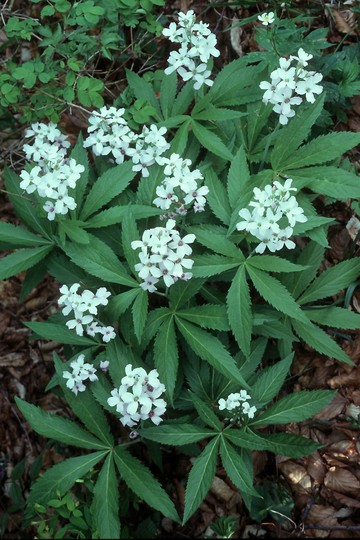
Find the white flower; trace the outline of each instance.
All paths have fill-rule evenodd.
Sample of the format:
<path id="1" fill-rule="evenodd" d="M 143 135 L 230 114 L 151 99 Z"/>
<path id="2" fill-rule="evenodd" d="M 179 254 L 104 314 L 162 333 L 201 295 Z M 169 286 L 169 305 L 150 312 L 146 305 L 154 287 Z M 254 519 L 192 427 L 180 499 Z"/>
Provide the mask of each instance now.
<path id="1" fill-rule="evenodd" d="M 313 57 L 313 55 L 306 53 L 301 47 L 298 51 L 298 56 L 294 56 L 292 55 L 290 56 L 290 60 L 297 60 L 297 61 L 302 67 L 306 67 L 308 65 L 308 61 L 312 59 Z"/>
<path id="2" fill-rule="evenodd" d="M 265 26 L 267 26 L 271 24 L 275 21 L 275 16 L 274 12 L 270 12 L 268 13 L 263 13 L 263 14 L 258 16 L 258 20 Z"/>
<path id="3" fill-rule="evenodd" d="M 103 338 L 102 338 L 105 343 L 108 343 L 110 340 L 115 339 L 116 335 L 116 334 L 113 327 L 112 326 L 108 326 L 106 327 L 101 327 L 100 330 L 101 335 L 102 333 Z"/>
<path id="4" fill-rule="evenodd" d="M 55 206 L 51 201 L 46 201 L 46 202 L 43 207 L 43 208 L 47 214 L 47 218 L 51 221 L 53 221 L 54 220 L 56 215 Z"/>
<path id="5" fill-rule="evenodd" d="M 75 309 L 74 316 L 75 314 L 75 319 L 70 320 L 66 322 L 66 326 L 70 329 L 75 329 L 77 335 L 82 336 L 83 336 L 84 331 L 83 326 L 85 326 L 89 324 L 93 321 L 93 316 L 91 315 L 84 315 L 80 312 L 76 310 Z"/>

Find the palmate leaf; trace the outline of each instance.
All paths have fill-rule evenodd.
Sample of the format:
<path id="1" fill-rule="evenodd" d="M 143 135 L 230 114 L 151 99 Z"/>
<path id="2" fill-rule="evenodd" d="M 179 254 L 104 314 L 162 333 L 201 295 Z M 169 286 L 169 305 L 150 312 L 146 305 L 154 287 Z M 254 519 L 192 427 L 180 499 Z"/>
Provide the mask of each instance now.
<path id="1" fill-rule="evenodd" d="M 222 464 L 226 472 L 230 479 L 238 488 L 240 492 L 244 492 L 256 497 L 259 496 L 253 486 L 253 476 L 252 471 L 249 471 L 247 464 L 243 460 L 236 449 L 221 435 L 220 453 Z"/>
<path id="2" fill-rule="evenodd" d="M 201 225 L 198 226 L 187 227 L 187 232 L 195 234 L 196 238 L 196 241 L 200 243 L 208 249 L 210 249 L 216 253 L 233 258 L 237 258 L 241 261 L 246 260 L 239 248 L 227 238 L 227 230 L 226 228 L 214 225 Z"/>
<path id="3" fill-rule="evenodd" d="M 226 257 L 219 255 L 199 255 L 194 257 L 194 265 L 192 269 L 192 272 L 195 277 L 203 278 L 208 277 L 226 272 L 226 271 L 237 267 L 241 264 L 238 260 L 231 258 Z"/>
<path id="4" fill-rule="evenodd" d="M 164 75 L 161 83 L 160 90 L 160 103 L 162 112 L 164 119 L 168 119 L 171 114 L 177 90 L 177 76 L 176 72 L 174 72 L 168 75 Z"/>
<path id="5" fill-rule="evenodd" d="M 356 258 L 343 261 L 321 273 L 317 279 L 308 287 L 298 300 L 299 304 L 303 304 L 311 302 L 331 296 L 337 293 L 358 279 L 360 271 L 360 259 Z"/>
<path id="6" fill-rule="evenodd" d="M 245 269 L 242 265 L 238 270 L 233 279 L 227 295 L 227 310 L 230 326 L 233 333 L 240 348 L 246 356 L 250 356 L 250 348 L 252 329 L 252 306 L 249 288 L 247 282 Z"/>
<path id="7" fill-rule="evenodd" d="M 136 223 L 135 219 L 132 212 L 132 207 L 133 206 L 129 205 L 126 210 L 122 224 L 122 245 L 126 259 L 132 273 L 135 273 L 134 267 L 139 261 L 139 253 L 131 248 L 131 242 L 134 241 L 139 240 L 140 236 Z"/>
<path id="8" fill-rule="evenodd" d="M 360 329 L 360 314 L 354 312 L 344 308 L 333 306 L 316 306 L 315 309 L 304 310 L 304 311 L 309 319 L 319 324 L 337 328 L 352 330 L 356 330 Z"/>
<path id="9" fill-rule="evenodd" d="M 282 170 L 283 165 L 300 145 L 308 136 L 313 125 L 323 109 L 324 99 L 324 95 L 323 95 L 316 99 L 315 103 L 299 111 L 289 124 L 281 129 L 275 143 L 274 148 L 271 154 L 271 164 L 274 171 Z"/>
<path id="10" fill-rule="evenodd" d="M 242 193 L 244 190 L 244 186 L 248 184 L 250 179 L 250 174 L 247 162 L 246 154 L 243 146 L 241 145 L 238 150 L 233 160 L 232 160 L 227 179 L 227 191 L 230 205 L 233 211 L 236 207 L 237 209 L 238 202 Z"/>
<path id="11" fill-rule="evenodd" d="M 247 265 L 247 270 L 252 281 L 256 289 L 265 300 L 276 309 L 292 318 L 307 323 L 308 319 L 301 310 L 300 306 L 296 302 L 289 292 L 277 279 L 263 271 Z"/>
<path id="12" fill-rule="evenodd" d="M 134 359 L 134 355 L 131 354 L 132 350 L 117 336 L 115 339 L 110 341 L 107 346 L 107 352 L 110 358 L 109 371 L 110 375 L 115 387 L 119 387 L 121 383 L 121 379 L 125 376 L 125 368 L 129 363 L 133 363 L 133 367 L 141 367 L 139 363 Z"/>
<path id="13" fill-rule="evenodd" d="M 360 185 L 358 176 L 353 173 L 337 167 L 329 166 L 320 166 L 316 167 L 309 167 L 302 169 L 295 169 L 291 171 L 291 176 L 294 182 L 294 187 L 300 188 L 307 187 L 315 193 L 322 194 L 340 200 L 344 201 L 349 198 L 356 198 L 360 197 Z"/>
<path id="14" fill-rule="evenodd" d="M 81 448 L 94 449 L 98 450 L 106 448 L 105 444 L 91 434 L 73 422 L 67 419 L 45 411 L 16 397 L 15 400 L 17 405 L 27 421 L 37 433 L 44 436 L 61 442 L 65 444 L 77 446 Z"/>
<path id="15" fill-rule="evenodd" d="M 184 320 L 176 316 L 176 323 L 179 330 L 193 351 L 201 358 L 206 361 L 222 374 L 241 385 L 244 388 L 249 389 L 248 385 L 245 381 L 237 368 L 234 360 L 219 340 L 215 336 Z"/>
<path id="16" fill-rule="evenodd" d="M 138 286 L 110 298 L 109 304 L 106 309 L 106 311 L 109 315 L 111 319 L 116 319 L 126 311 L 127 309 L 133 302 L 140 293 L 141 293 L 142 289 Z"/>
<path id="17" fill-rule="evenodd" d="M 84 201 L 84 195 L 89 180 L 90 172 L 89 161 L 87 152 L 83 146 L 83 139 L 81 131 L 78 136 L 76 145 L 73 148 L 71 152 L 71 158 L 75 159 L 76 163 L 84 166 L 84 172 L 82 172 L 79 179 L 77 180 L 75 188 L 75 193 L 74 197 L 77 204 L 76 213 L 80 212 L 82 206 Z"/>
<path id="18" fill-rule="evenodd" d="M 120 538 L 119 502 L 119 495 L 118 482 L 112 455 L 108 455 L 99 473 L 93 492 L 93 499 L 91 507 L 91 512 L 94 518 L 95 525 L 100 538 L 116 539 Z"/>
<path id="19" fill-rule="evenodd" d="M 0 280 L 3 280 L 17 274 L 34 266 L 48 255 L 54 247 L 51 245 L 45 245 L 45 246 L 29 248 L 20 249 L 4 257 L 0 261 Z"/>
<path id="20" fill-rule="evenodd" d="M 126 70 L 126 76 L 128 83 L 137 99 L 145 100 L 149 104 L 154 107 L 158 114 L 161 115 L 160 106 L 158 101 L 155 96 L 154 90 L 150 83 L 146 81 L 141 77 L 134 72 L 135 71 Z"/>
<path id="21" fill-rule="evenodd" d="M 0 222 L 0 241 L 10 246 L 9 248 L 29 247 L 43 245 L 49 245 L 51 242 L 45 238 L 38 236 L 35 234 L 22 227 L 14 225 L 10 223 Z"/>
<path id="22" fill-rule="evenodd" d="M 284 424 L 294 422 L 300 422 L 313 416 L 331 402 L 335 395 L 335 391 L 325 390 L 316 390 L 314 391 L 300 391 L 286 396 L 277 402 L 264 412 L 260 413 L 255 419 L 250 421 L 249 425 L 254 426 L 280 424 Z"/>
<path id="23" fill-rule="evenodd" d="M 5 166 L 4 173 L 5 186 L 6 188 L 8 197 L 12 204 L 13 208 L 20 219 L 24 223 L 31 229 L 48 239 L 51 240 L 51 226 L 48 220 L 39 217 L 39 210 L 19 186 L 22 178 L 6 167 Z"/>
<path id="24" fill-rule="evenodd" d="M 177 316 L 194 323 L 206 329 L 210 329 L 223 331 L 227 331 L 230 329 L 225 306 L 206 304 L 195 306 L 190 308 L 177 311 Z"/>
<path id="25" fill-rule="evenodd" d="M 127 206 L 115 206 L 97 213 L 87 220 L 84 227 L 89 228 L 98 228 L 107 227 L 122 222 L 127 211 Z M 161 215 L 162 211 L 159 209 L 145 205 L 135 204 L 131 206 L 133 216 L 136 219 L 144 218 Z"/>
<path id="26" fill-rule="evenodd" d="M 87 271 L 88 273 L 111 283 L 116 283 L 127 286 L 132 287 L 138 286 L 137 281 L 132 278 L 126 271 L 123 265 L 110 247 L 102 241 L 93 235 L 90 235 L 90 243 L 85 246 L 81 245 L 75 245 L 67 244 L 64 248 L 65 252 L 75 264 Z"/>
<path id="27" fill-rule="evenodd" d="M 299 321 L 292 320 L 292 325 L 297 335 L 309 345 L 322 354 L 342 361 L 353 366 L 353 362 L 339 346 L 324 330 L 313 324 L 308 319 L 308 323 L 304 324 Z"/>
<path id="28" fill-rule="evenodd" d="M 273 255 L 264 255 L 258 256 L 254 255 L 256 256 L 249 257 L 246 262 L 247 266 L 251 266 L 268 272 L 285 273 L 301 272 L 308 269 L 310 266 L 301 266 L 303 265 L 293 263 L 287 260 L 277 256 Z"/>
<path id="29" fill-rule="evenodd" d="M 278 362 L 273 366 L 266 368 L 256 375 L 255 381 L 252 390 L 252 398 L 258 402 L 266 404 L 267 403 L 276 396 L 283 384 L 290 368 L 294 355 L 292 354 Z"/>
<path id="30" fill-rule="evenodd" d="M 56 498 L 59 493 L 61 497 L 70 490 L 77 480 L 81 478 L 105 456 L 109 452 L 105 451 L 99 451 L 94 453 L 66 459 L 47 470 L 33 485 L 29 496 L 27 500 L 27 508 L 31 512 L 35 503 L 46 505 L 49 500 Z"/>
<path id="31" fill-rule="evenodd" d="M 207 428 L 201 427 L 194 424 L 162 424 L 159 426 L 139 429 L 138 431 L 141 436 L 152 441 L 162 444 L 178 446 L 194 443 L 201 441 L 212 436 L 215 436 L 217 433 Z"/>
<path id="32" fill-rule="evenodd" d="M 210 406 L 202 400 L 194 393 L 189 390 L 188 392 L 195 407 L 200 417 L 203 421 L 207 425 L 217 431 L 221 431 L 222 427 L 222 424 Z"/>
<path id="33" fill-rule="evenodd" d="M 165 491 L 148 468 L 121 446 L 116 446 L 114 453 L 115 462 L 121 477 L 127 485 L 139 498 L 143 500 L 151 507 L 159 511 L 165 516 L 179 523 L 179 518 L 174 505 Z"/>
<path id="34" fill-rule="evenodd" d="M 132 161 L 128 161 L 109 169 L 100 176 L 93 185 L 86 199 L 81 212 L 80 217 L 84 221 L 102 207 L 109 202 L 115 197 L 124 191 L 136 174 L 132 170 Z"/>
<path id="35" fill-rule="evenodd" d="M 297 168 L 319 164 L 334 160 L 340 157 L 347 151 L 351 149 L 360 143 L 360 134 L 348 132 L 336 132 L 325 135 L 322 135 L 313 139 L 307 144 L 301 147 L 281 163 L 282 171 L 286 171 Z"/>
<path id="36" fill-rule="evenodd" d="M 154 358 L 155 366 L 159 373 L 159 378 L 165 386 L 167 395 L 171 404 L 173 403 L 173 396 L 177 375 L 179 358 L 178 357 L 178 350 L 173 316 L 169 316 L 161 325 L 156 336 L 154 347 Z"/>
<path id="37" fill-rule="evenodd" d="M 65 326 L 60 324 L 55 324 L 47 322 L 25 322 L 24 324 L 29 328 L 36 334 L 44 339 L 58 341 L 64 344 L 74 345 L 91 346 L 98 347 L 99 343 L 89 337 L 83 336 L 79 336 L 73 331 L 69 329 Z"/>
<path id="38" fill-rule="evenodd" d="M 234 158 L 232 154 L 224 143 L 219 136 L 195 120 L 193 118 L 191 124 L 193 133 L 202 146 L 217 156 L 225 160 L 230 161 Z"/>
<path id="39" fill-rule="evenodd" d="M 215 475 L 219 442 L 219 435 L 209 442 L 199 456 L 195 460 L 189 475 L 186 488 L 185 499 L 185 506 L 183 520 L 183 524 L 185 524 L 192 514 L 197 510 L 211 486 Z"/>
<path id="40" fill-rule="evenodd" d="M 226 190 L 222 183 L 221 183 L 213 169 L 210 169 L 205 172 L 205 185 L 207 185 L 209 189 L 209 192 L 207 196 L 207 199 L 211 209 L 217 218 L 222 221 L 225 225 L 229 225 L 230 221 L 231 213 L 231 209 L 228 198 Z"/>
<path id="41" fill-rule="evenodd" d="M 303 272 L 294 274 L 292 273 L 288 274 L 281 279 L 283 283 L 292 294 L 295 299 L 302 293 L 315 277 L 319 267 L 324 257 L 324 248 L 314 241 L 310 241 L 301 252 L 298 258 L 297 263 L 301 265 L 307 264 L 307 270 Z"/>
<path id="42" fill-rule="evenodd" d="M 58 380 L 59 383 L 67 401 L 73 411 L 84 424 L 90 432 L 94 434 L 110 448 L 113 446 L 114 442 L 112 435 L 111 435 L 108 423 L 102 409 L 89 390 L 78 393 L 77 397 L 76 395 L 66 387 L 66 381 L 63 377 L 63 372 L 66 371 L 66 366 L 55 353 L 54 356 L 54 362 Z"/>
<path id="43" fill-rule="evenodd" d="M 224 431 L 224 436 L 237 446 L 243 448 L 250 450 L 268 450 L 280 455 L 296 458 L 311 454 L 322 446 L 315 442 L 301 436 L 285 433 L 266 434 L 255 432 L 248 428 L 244 429 L 233 429 Z"/>
<path id="44" fill-rule="evenodd" d="M 204 284 L 205 280 L 192 278 L 193 279 L 187 281 L 179 280 L 171 287 L 169 294 L 169 302 L 170 306 L 173 311 L 177 311 L 179 307 L 184 305 L 191 299 L 195 296 Z"/>
<path id="45" fill-rule="evenodd" d="M 140 344 L 141 339 L 145 326 L 148 314 L 148 296 L 147 292 L 141 289 L 139 293 L 136 297 L 134 302 L 132 306 L 132 311 L 134 328 L 135 334 Z"/>

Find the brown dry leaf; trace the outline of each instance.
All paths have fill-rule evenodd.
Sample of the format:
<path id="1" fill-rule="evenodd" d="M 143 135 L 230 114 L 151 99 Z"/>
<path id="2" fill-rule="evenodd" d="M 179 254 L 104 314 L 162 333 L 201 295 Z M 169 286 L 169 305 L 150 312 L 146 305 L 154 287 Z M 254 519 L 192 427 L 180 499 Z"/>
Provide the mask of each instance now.
<path id="1" fill-rule="evenodd" d="M 307 472 L 305 467 L 293 461 L 287 461 L 279 464 L 279 468 L 282 473 L 285 477 L 296 493 L 300 495 L 305 493 L 308 494 L 310 493 L 312 486 L 311 478 Z"/>
<path id="2" fill-rule="evenodd" d="M 235 491 L 226 483 L 220 478 L 216 476 L 215 477 L 212 484 L 210 489 L 213 494 L 214 495 L 220 500 L 227 502 L 225 503 L 229 502 L 234 495 Z"/>
<path id="3" fill-rule="evenodd" d="M 315 503 L 312 507 L 308 515 L 307 524 L 331 527 L 336 527 L 338 524 L 338 522 L 334 515 L 336 511 L 335 512 L 335 508 L 321 505 L 316 505 Z M 315 537 L 328 537 L 330 531 L 316 530 L 316 529 L 311 531 Z"/>
<path id="4" fill-rule="evenodd" d="M 239 57 L 242 57 L 244 54 L 242 47 L 241 41 L 242 33 L 243 35 L 243 30 L 241 26 L 240 26 L 236 24 L 240 21 L 239 20 L 235 15 L 232 19 L 232 21 L 230 33 L 230 40 L 232 47 Z"/>
<path id="5" fill-rule="evenodd" d="M 334 491 L 332 491 L 332 495 L 334 499 L 342 504 L 346 505 L 349 508 L 360 508 L 360 501 L 357 497 L 356 499 L 351 497 L 349 497 L 341 493 Z M 355 494 L 356 497 L 359 494 Z"/>
<path id="6" fill-rule="evenodd" d="M 321 411 L 314 416 L 314 419 L 321 420 L 331 420 L 335 418 L 344 411 L 347 404 L 347 400 L 340 394 L 336 394 L 334 398 L 330 404 Z"/>
<path id="7" fill-rule="evenodd" d="M 335 7 L 331 4 L 324 4 L 329 10 L 334 21 L 335 26 L 338 32 L 345 34 L 353 35 L 357 35 L 356 29 L 357 23 L 355 14 L 350 10 L 344 9 L 346 10 L 338 10 L 333 8 Z"/>
<path id="8" fill-rule="evenodd" d="M 325 478 L 324 483 L 325 486 L 330 489 L 344 494 L 351 494 L 358 495 L 360 492 L 360 481 L 347 469 L 342 469 L 338 467 L 331 467 L 328 472 Z"/>
<path id="9" fill-rule="evenodd" d="M 346 225 L 346 228 L 352 240 L 355 240 L 360 231 L 360 221 L 355 217 L 357 216 L 352 216 Z"/>
<path id="10" fill-rule="evenodd" d="M 327 470 L 327 468 L 323 461 L 319 452 L 315 452 L 310 456 L 308 457 L 307 464 L 307 470 L 309 474 L 313 479 L 316 483 L 321 484 L 323 483 Z"/>
<path id="11" fill-rule="evenodd" d="M 360 386 L 360 367 L 354 369 L 349 373 L 341 373 L 340 375 L 333 377 L 326 382 L 332 389 L 337 388 L 348 385 L 353 386 Z M 360 347 L 360 342 L 359 345 Z"/>

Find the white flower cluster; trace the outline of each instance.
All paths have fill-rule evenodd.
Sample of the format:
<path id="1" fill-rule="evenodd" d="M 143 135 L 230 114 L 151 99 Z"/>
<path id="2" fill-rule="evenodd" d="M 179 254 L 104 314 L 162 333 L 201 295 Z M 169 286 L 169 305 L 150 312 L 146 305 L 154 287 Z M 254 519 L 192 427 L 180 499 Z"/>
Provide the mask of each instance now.
<path id="1" fill-rule="evenodd" d="M 76 395 L 81 392 L 85 391 L 86 387 L 83 382 L 88 379 L 92 382 L 97 380 L 96 370 L 91 363 L 84 363 L 85 356 L 82 353 L 78 358 L 71 363 L 72 372 L 66 371 L 63 372 L 63 378 L 67 379 L 66 386 Z"/>
<path id="2" fill-rule="evenodd" d="M 261 14 L 263 15 L 258 15 L 258 20 L 265 26 L 271 25 L 275 20 L 275 16 L 274 12 L 270 12 L 266 13 Z"/>
<path id="3" fill-rule="evenodd" d="M 135 265 L 135 269 L 144 282 L 139 285 L 145 290 L 152 292 L 157 290 L 155 286 L 162 277 L 167 288 L 175 283 L 178 279 L 187 280 L 192 277 L 192 273 L 183 271 L 185 269 L 191 269 L 193 265 L 194 260 L 185 258 L 193 252 L 189 244 L 195 241 L 195 234 L 189 234 L 181 238 L 179 232 L 174 228 L 176 224 L 174 220 L 169 219 L 164 227 L 159 227 L 145 230 L 141 240 L 131 242 L 131 246 L 133 250 L 140 248 L 139 258 L 141 262 Z"/>
<path id="4" fill-rule="evenodd" d="M 280 115 L 279 120 L 281 125 L 286 125 L 291 117 L 295 116 L 295 112 L 292 108 L 293 105 L 300 105 L 303 101 L 303 96 L 310 104 L 315 102 L 315 94 L 321 94 L 324 88 L 318 84 L 323 78 L 322 74 L 312 71 L 308 71 L 304 69 L 308 64 L 308 62 L 313 56 L 307 53 L 300 47 L 297 56 L 290 56 L 289 59 L 283 58 L 279 60 L 280 67 L 275 70 L 270 74 L 272 82 L 264 81 L 260 82 L 260 88 L 265 91 L 262 99 L 265 104 L 270 103 L 274 105 L 273 111 Z M 291 65 L 295 60 L 296 66 Z"/>
<path id="5" fill-rule="evenodd" d="M 289 249 L 295 248 L 295 243 L 289 239 L 293 233 L 293 228 L 297 222 L 305 223 L 308 219 L 304 214 L 304 210 L 299 206 L 295 196 L 291 195 L 291 191 L 297 191 L 297 189 L 291 187 L 292 179 L 288 178 L 283 186 L 279 181 L 274 181 L 272 185 L 267 185 L 262 191 L 258 188 L 253 188 L 254 198 L 249 204 L 254 210 L 244 209 L 240 210 L 239 215 L 245 220 L 239 222 L 236 226 L 238 230 L 246 230 L 261 241 L 255 249 L 255 253 L 263 253 L 266 248 L 273 252 L 280 250 L 285 246 Z M 282 228 L 279 226 L 285 222 L 286 227 Z"/>
<path id="6" fill-rule="evenodd" d="M 247 416 L 251 419 L 254 418 L 254 415 L 257 410 L 256 406 L 250 406 L 249 399 L 250 401 L 251 397 L 245 390 L 241 390 L 237 393 L 232 393 L 225 399 L 218 399 L 219 410 L 224 410 L 233 411 L 236 413 L 235 417 L 230 420 L 240 420 L 242 416 Z"/>
<path id="7" fill-rule="evenodd" d="M 47 125 L 42 123 L 35 123 L 25 132 L 25 137 L 35 137 L 32 145 L 26 143 L 23 147 L 27 160 L 37 163 L 30 171 L 24 170 L 19 174 L 21 178 L 20 187 L 30 194 L 36 192 L 42 198 L 48 199 L 43 206 L 49 220 L 54 221 L 56 214 L 66 215 L 68 211 L 76 208 L 76 201 L 69 193 L 69 189 L 73 189 L 84 170 L 84 166 L 76 163 L 75 159 L 67 158 L 67 149 L 71 146 L 67 139 L 53 123 Z"/>
<path id="8" fill-rule="evenodd" d="M 190 171 L 190 167 L 192 163 L 190 159 L 182 159 L 178 154 L 174 153 L 169 157 L 164 159 L 164 173 L 165 177 L 156 190 L 157 197 L 153 202 L 159 209 L 170 211 L 167 215 L 162 216 L 162 218 L 168 217 L 174 218 L 178 215 L 186 215 L 190 204 L 196 213 L 204 211 L 206 200 L 205 196 L 209 191 L 207 186 L 199 187 L 199 183 L 203 180 L 203 176 L 199 170 Z"/>
<path id="9" fill-rule="evenodd" d="M 123 416 L 119 419 L 124 426 L 134 427 L 140 420 L 151 419 L 152 422 L 157 425 L 162 421 L 162 416 L 166 410 L 166 404 L 165 400 L 160 398 L 161 394 L 165 391 L 165 386 L 159 380 L 159 375 L 156 368 L 148 373 L 142 368 L 132 368 L 132 364 L 128 364 L 125 368 L 126 375 L 121 379 L 121 386 L 111 392 L 111 397 L 107 401 L 110 406 L 116 407 L 116 410 Z"/>
<path id="10" fill-rule="evenodd" d="M 58 300 L 59 305 L 64 305 L 62 312 L 65 316 L 69 315 L 72 310 L 74 313 L 74 318 L 66 322 L 66 326 L 70 329 L 75 329 L 77 335 L 83 336 L 85 327 L 86 334 L 93 337 L 96 334 L 101 334 L 103 342 L 107 343 L 116 336 L 113 326 L 100 326 L 93 316 L 98 314 L 98 306 L 102 305 L 104 306 L 108 304 L 108 299 L 110 292 L 104 287 L 99 288 L 95 294 L 89 290 L 85 290 L 80 294 L 77 292 L 80 287 L 80 283 L 75 283 L 70 288 L 65 285 L 61 286 L 60 291 L 62 294 Z"/>
<path id="11" fill-rule="evenodd" d="M 94 111 L 89 118 L 90 125 L 88 129 L 89 136 L 85 139 L 84 144 L 85 148 L 91 147 L 94 154 L 98 156 L 112 155 L 114 160 L 118 164 L 123 163 L 126 157 L 130 157 L 133 163 L 132 171 L 139 172 L 145 177 L 149 176 L 148 168 L 156 162 L 162 166 L 164 159 L 160 156 L 170 147 L 163 135 L 167 132 L 165 127 L 157 128 L 154 124 L 149 127 L 143 126 L 141 133 L 137 134 L 131 130 L 123 116 L 125 109 L 119 109 L 103 106 L 98 113 Z"/>
<path id="12" fill-rule="evenodd" d="M 165 70 L 165 74 L 170 74 L 176 71 L 184 81 L 194 80 L 194 89 L 198 90 L 205 84 L 209 86 L 213 86 L 213 81 L 210 79 L 211 71 L 207 69 L 207 64 L 211 56 L 216 57 L 220 56 L 220 51 L 216 47 L 216 36 L 209 30 L 208 24 L 201 22 L 196 24 L 196 18 L 193 10 L 189 10 L 186 14 L 180 12 L 178 15 L 178 26 L 174 22 L 170 24 L 169 28 L 163 30 L 163 35 L 168 38 L 171 42 L 180 44 L 180 50 L 171 52 L 168 61 L 169 66 Z"/>

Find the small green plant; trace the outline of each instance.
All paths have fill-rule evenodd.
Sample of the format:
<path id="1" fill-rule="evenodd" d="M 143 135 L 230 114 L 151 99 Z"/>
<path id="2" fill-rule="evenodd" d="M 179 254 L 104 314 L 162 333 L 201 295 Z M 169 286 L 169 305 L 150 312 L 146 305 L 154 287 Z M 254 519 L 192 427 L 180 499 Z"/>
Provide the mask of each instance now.
<path id="1" fill-rule="evenodd" d="M 326 230 L 334 220 L 318 214 L 315 202 L 318 195 L 344 200 L 360 196 L 358 177 L 342 161 L 342 155 L 360 142 L 359 134 L 326 132 L 320 119 L 324 108 L 323 75 L 312 68 L 312 54 L 290 42 L 289 57 L 275 57 L 279 44 L 269 53 L 253 53 L 227 64 L 213 79 L 211 58 L 219 56 L 215 36 L 190 10 L 163 32 L 175 45 L 163 74 L 145 78 L 129 70 L 126 77 L 130 90 L 119 98 L 126 107 L 103 107 L 89 115 L 88 133 L 72 148 L 66 136 L 53 124 L 34 124 L 24 135 L 33 143 L 24 145 L 27 164 L 19 176 L 7 169 L 6 190 L 24 227 L 0 222 L 0 239 L 4 247 L 17 249 L 0 261 L 1 280 L 26 270 L 22 294 L 24 298 L 47 271 L 60 282 L 59 311 L 47 321 L 25 323 L 35 336 L 64 343 L 64 360 L 54 354 L 55 374 L 47 389 L 56 387 L 81 423 L 47 412 L 18 398 L 15 402 L 34 430 L 61 443 L 91 451 L 67 459 L 46 471 L 34 484 L 27 502 L 29 512 L 56 499 L 70 521 L 74 511 L 62 502 L 76 481 L 95 467 L 97 474 L 91 497 L 92 529 L 101 538 L 118 538 L 124 517 L 120 512 L 126 492 L 176 523 L 185 524 L 196 511 L 211 487 L 219 461 L 255 516 L 268 512 L 269 486 L 254 483 L 251 451 L 258 450 L 298 458 L 322 447 L 314 441 L 275 427 L 309 419 L 332 401 L 335 392 L 324 389 L 284 392 L 293 359 L 293 343 L 303 341 L 320 353 L 352 365 L 351 359 L 323 327 L 359 329 L 360 316 L 333 302 L 333 297 L 358 280 L 358 258 L 349 258 L 324 271 L 319 271 L 328 245 Z M 190 448 L 195 458 L 187 479 L 183 517 L 173 503 L 171 486 L 163 487 L 157 477 L 163 461 L 162 447 Z M 279 490 L 274 512 L 291 511 L 286 497 Z"/>

